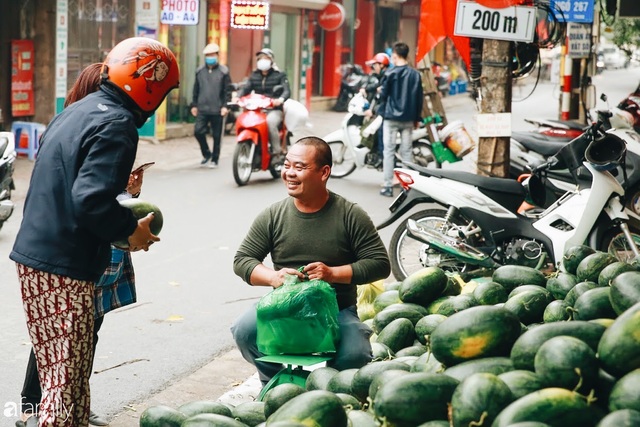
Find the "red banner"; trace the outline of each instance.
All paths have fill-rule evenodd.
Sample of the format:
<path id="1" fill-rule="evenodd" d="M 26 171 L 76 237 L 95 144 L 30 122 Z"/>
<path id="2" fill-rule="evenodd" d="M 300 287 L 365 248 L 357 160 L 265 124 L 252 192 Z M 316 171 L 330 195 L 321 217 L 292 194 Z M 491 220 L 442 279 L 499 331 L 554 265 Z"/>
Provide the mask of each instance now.
<path id="1" fill-rule="evenodd" d="M 33 116 L 35 113 L 33 80 L 34 72 L 34 52 L 33 41 L 28 39 L 21 40 L 12 40 L 11 45 L 12 64 L 11 87 L 11 105 L 13 117 L 28 116 Z"/>
<path id="2" fill-rule="evenodd" d="M 469 37 L 454 36 L 454 30 L 457 2 L 445 0 L 422 0 L 420 10 L 420 23 L 418 41 L 418 45 L 416 51 L 416 64 L 441 41 L 448 37 L 452 40 L 460 55 L 467 65 L 470 64 L 470 54 Z"/>

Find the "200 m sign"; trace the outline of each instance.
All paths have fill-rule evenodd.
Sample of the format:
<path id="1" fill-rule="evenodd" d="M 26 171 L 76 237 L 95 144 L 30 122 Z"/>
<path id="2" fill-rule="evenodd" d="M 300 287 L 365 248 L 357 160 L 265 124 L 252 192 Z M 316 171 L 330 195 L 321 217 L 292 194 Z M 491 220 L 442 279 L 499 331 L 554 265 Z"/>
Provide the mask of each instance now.
<path id="1" fill-rule="evenodd" d="M 531 42 L 534 36 L 536 23 L 536 9 L 532 7 L 516 6 L 499 9 L 488 8 L 472 1 L 459 1 L 457 8 L 454 35 L 505 40 Z"/>

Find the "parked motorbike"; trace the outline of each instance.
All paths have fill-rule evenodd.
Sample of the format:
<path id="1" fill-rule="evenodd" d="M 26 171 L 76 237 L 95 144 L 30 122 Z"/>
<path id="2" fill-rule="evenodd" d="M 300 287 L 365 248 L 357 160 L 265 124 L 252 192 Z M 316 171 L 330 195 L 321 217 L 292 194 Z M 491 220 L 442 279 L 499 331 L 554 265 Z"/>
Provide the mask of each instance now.
<path id="1" fill-rule="evenodd" d="M 14 204 L 11 200 L 11 193 L 15 188 L 13 179 L 14 165 L 16 157 L 14 135 L 10 132 L 0 132 L 0 219 L 0 230 L 4 223 L 11 215 L 14 208 Z"/>
<path id="2" fill-rule="evenodd" d="M 381 126 L 382 120 L 380 116 L 372 119 L 368 124 L 363 126 L 365 111 L 372 107 L 363 95 L 357 94 L 349 103 L 348 112 L 342 121 L 340 129 L 332 132 L 323 138 L 331 147 L 333 158 L 332 177 L 341 178 L 348 176 L 358 168 L 368 167 L 380 169 L 378 158 L 379 154 L 375 150 L 375 142 L 372 141 Z M 417 128 L 412 130 L 412 145 L 413 163 L 423 166 L 431 165 L 437 167 L 446 162 L 452 163 L 460 160 L 473 149 L 474 145 L 473 141 L 460 121 L 455 121 L 443 128 L 439 125 L 443 122 L 437 117 L 427 118 L 425 126 Z M 440 135 L 440 141 L 430 141 L 426 125 L 432 127 L 433 135 Z M 400 165 L 402 161 L 398 153 L 396 156 L 396 164 Z M 397 137 L 398 147 L 401 139 Z"/>
<path id="3" fill-rule="evenodd" d="M 236 145 L 233 156 L 233 174 L 235 182 L 240 186 L 247 185 L 253 171 L 269 171 L 274 179 L 279 178 L 287 149 L 290 144 L 290 133 L 283 122 L 280 132 L 280 139 L 282 146 L 282 155 L 277 158 L 271 155 L 269 144 L 269 136 L 266 118 L 268 109 L 273 108 L 273 98 L 262 95 L 252 93 L 242 97 L 238 101 L 238 106 L 243 109 L 236 121 Z"/>
<path id="4" fill-rule="evenodd" d="M 510 179 L 487 177 L 465 172 L 441 170 L 412 165 L 394 171 L 403 190 L 390 207 L 391 214 L 377 229 L 389 226 L 415 206 L 422 203 L 436 203 L 440 208 L 425 210 L 415 213 L 397 227 L 390 242 L 390 257 L 394 276 L 398 281 L 425 266 L 438 266 L 447 270 L 464 272 L 480 267 L 492 268 L 507 264 L 524 265 L 539 268 L 543 266 L 552 267 L 558 265 L 566 249 L 572 246 L 587 243 L 596 249 L 607 251 L 620 260 L 628 260 L 639 255 L 640 233 L 637 228 L 629 229 L 629 209 L 624 209 L 625 190 L 613 174 L 626 174 L 626 152 L 631 135 L 631 131 L 615 130 L 602 132 L 600 123 L 596 123 L 590 130 L 563 147 L 546 162 L 533 169 L 529 178 L 522 182 Z M 545 174 L 555 169 L 568 169 L 573 177 L 574 187 L 543 211 L 523 214 L 516 213 L 524 200 L 538 206 L 545 205 Z M 577 172 L 582 165 L 591 176 L 588 185 L 579 184 Z"/>

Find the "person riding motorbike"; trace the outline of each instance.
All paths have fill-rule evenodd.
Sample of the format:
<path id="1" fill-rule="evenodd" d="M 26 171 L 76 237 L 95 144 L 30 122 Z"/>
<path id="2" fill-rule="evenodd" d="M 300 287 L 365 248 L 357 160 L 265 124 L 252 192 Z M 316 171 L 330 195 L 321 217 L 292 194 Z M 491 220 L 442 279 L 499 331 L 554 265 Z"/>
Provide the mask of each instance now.
<path id="1" fill-rule="evenodd" d="M 360 93 L 365 97 L 372 106 L 377 97 L 385 71 L 387 70 L 390 64 L 390 57 L 385 53 L 377 53 L 373 58 L 364 64 L 372 68 L 372 72 L 360 89 Z M 368 159 L 368 163 L 373 167 L 378 169 L 382 167 L 382 153 L 383 149 L 381 125 L 377 132 L 371 135 L 371 139 L 373 137 L 371 154 Z M 365 111 L 363 128 L 369 125 L 374 114 L 374 107 Z"/>
<path id="2" fill-rule="evenodd" d="M 272 156 L 271 163 L 274 164 L 281 161 L 282 153 L 282 147 L 279 138 L 279 128 L 283 120 L 283 104 L 290 96 L 290 89 L 287 74 L 277 69 L 274 62 L 275 58 L 273 51 L 268 48 L 264 48 L 256 53 L 256 64 L 257 68 L 250 76 L 246 83 L 238 92 L 238 97 L 242 97 L 252 92 L 273 98 L 273 104 L 274 108 L 267 114 L 267 123 L 269 130 L 269 139 Z M 277 85 L 283 88 L 282 92 L 278 95 L 274 93 L 274 89 Z"/>

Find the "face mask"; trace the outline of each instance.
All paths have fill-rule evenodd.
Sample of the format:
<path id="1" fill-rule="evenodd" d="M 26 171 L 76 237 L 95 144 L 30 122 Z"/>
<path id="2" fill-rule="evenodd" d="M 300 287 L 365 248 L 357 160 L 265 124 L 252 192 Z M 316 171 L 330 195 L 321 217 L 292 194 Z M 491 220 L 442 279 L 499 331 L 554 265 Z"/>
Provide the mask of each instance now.
<path id="1" fill-rule="evenodd" d="M 258 70 L 263 71 L 269 70 L 271 67 L 271 60 L 264 58 L 257 61 L 257 66 Z"/>
<path id="2" fill-rule="evenodd" d="M 216 57 L 205 57 L 205 61 L 206 65 L 211 66 L 213 66 L 217 64 L 218 62 L 218 58 Z"/>

